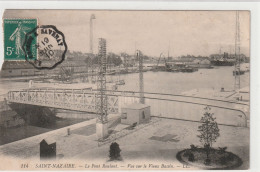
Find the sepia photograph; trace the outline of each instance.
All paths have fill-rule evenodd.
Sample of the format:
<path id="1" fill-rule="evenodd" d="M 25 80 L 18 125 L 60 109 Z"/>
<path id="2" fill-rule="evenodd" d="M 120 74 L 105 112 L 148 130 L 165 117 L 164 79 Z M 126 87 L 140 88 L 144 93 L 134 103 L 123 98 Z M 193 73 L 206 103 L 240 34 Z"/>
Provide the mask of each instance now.
<path id="1" fill-rule="evenodd" d="M 0 151 L 0 170 L 246 170 L 250 169 L 250 46 L 251 12 L 248 10 L 114 10 L 5 9 L 2 17 L 3 41 L 3 51 L 0 56 L 3 61 L 0 73 Z"/>

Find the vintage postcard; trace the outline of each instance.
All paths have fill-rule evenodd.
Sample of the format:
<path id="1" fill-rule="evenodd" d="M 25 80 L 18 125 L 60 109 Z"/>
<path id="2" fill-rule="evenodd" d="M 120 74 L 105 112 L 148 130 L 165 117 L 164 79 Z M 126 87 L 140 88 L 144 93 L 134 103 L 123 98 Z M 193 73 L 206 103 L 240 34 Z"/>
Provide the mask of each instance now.
<path id="1" fill-rule="evenodd" d="M 10 10 L 6 9 L 2 18 L 4 52 L 0 56 L 4 61 L 1 68 L 0 89 L 0 170 L 195 170 L 245 170 L 250 168 L 250 17 L 250 11 L 243 10 L 235 11 L 184 11 L 98 10 Z"/>

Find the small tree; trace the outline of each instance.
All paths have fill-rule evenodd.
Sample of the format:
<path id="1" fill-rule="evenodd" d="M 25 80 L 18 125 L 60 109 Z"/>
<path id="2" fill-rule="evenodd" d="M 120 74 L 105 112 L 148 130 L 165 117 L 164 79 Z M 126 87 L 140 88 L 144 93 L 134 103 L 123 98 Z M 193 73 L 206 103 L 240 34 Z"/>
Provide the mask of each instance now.
<path id="1" fill-rule="evenodd" d="M 211 147 L 213 142 L 216 142 L 216 139 L 220 136 L 219 131 L 218 125 L 216 121 L 214 120 L 217 119 L 212 116 L 215 114 L 211 113 L 210 112 L 211 108 L 207 106 L 205 109 L 204 107 L 205 111 L 204 116 L 202 117 L 200 121 L 203 124 L 197 128 L 200 133 L 201 134 L 197 136 L 200 138 L 200 141 L 203 145 L 206 150 L 207 155 L 207 159 L 205 160 L 205 164 L 209 164 L 210 162 L 209 155 Z"/>
<path id="2" fill-rule="evenodd" d="M 116 160 L 121 160 L 122 159 L 120 154 L 121 150 L 118 143 L 114 142 L 110 145 L 109 156 L 109 157 L 111 161 Z"/>

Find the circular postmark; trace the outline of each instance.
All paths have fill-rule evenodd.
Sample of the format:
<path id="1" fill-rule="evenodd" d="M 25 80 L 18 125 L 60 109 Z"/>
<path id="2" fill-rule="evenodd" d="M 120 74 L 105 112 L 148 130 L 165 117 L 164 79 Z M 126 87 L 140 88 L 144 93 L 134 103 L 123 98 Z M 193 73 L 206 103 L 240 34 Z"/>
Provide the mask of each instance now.
<path id="1" fill-rule="evenodd" d="M 22 47 L 23 50 L 25 55 L 25 60 L 34 66 L 35 68 L 40 69 L 52 69 L 56 67 L 58 65 L 62 63 L 65 58 L 65 55 L 67 51 L 67 45 L 65 41 L 65 37 L 63 33 L 56 28 L 55 26 L 51 25 L 40 25 L 42 26 L 38 26 L 31 31 L 26 34 L 24 43 Z"/>

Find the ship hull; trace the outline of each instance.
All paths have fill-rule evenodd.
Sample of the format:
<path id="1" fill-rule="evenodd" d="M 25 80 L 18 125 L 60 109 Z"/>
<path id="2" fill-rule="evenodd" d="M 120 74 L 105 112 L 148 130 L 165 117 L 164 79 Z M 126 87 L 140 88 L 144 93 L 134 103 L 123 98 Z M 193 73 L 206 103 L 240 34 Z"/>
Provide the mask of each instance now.
<path id="1" fill-rule="evenodd" d="M 233 71 L 233 76 L 238 75 L 242 75 L 246 72 L 244 71 Z"/>
<path id="2" fill-rule="evenodd" d="M 235 62 L 233 61 L 223 61 L 217 60 L 215 61 L 211 61 L 211 64 L 214 66 L 233 66 Z"/>

